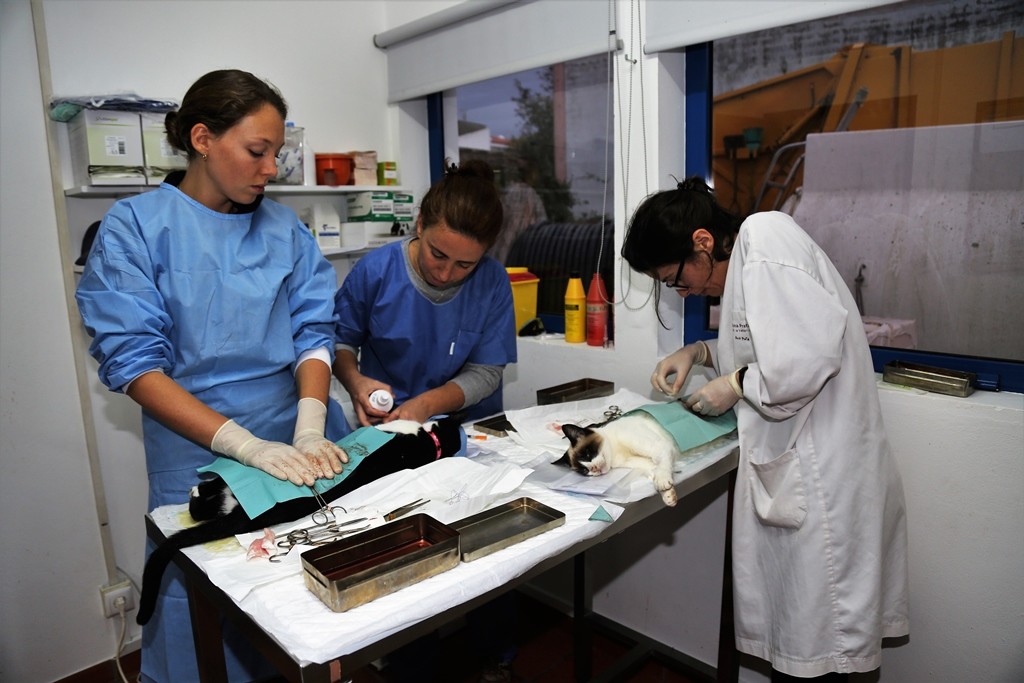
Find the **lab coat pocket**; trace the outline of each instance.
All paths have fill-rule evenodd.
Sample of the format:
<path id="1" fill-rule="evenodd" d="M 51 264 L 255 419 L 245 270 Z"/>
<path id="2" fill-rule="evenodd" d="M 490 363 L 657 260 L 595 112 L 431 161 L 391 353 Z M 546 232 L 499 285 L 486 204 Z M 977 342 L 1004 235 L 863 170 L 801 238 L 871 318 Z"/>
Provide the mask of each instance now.
<path id="1" fill-rule="evenodd" d="M 797 529 L 801 527 L 807 512 L 807 504 L 798 455 L 795 447 L 767 463 L 759 464 L 751 463 L 752 472 L 749 477 L 756 516 L 763 524 L 776 527 Z"/>

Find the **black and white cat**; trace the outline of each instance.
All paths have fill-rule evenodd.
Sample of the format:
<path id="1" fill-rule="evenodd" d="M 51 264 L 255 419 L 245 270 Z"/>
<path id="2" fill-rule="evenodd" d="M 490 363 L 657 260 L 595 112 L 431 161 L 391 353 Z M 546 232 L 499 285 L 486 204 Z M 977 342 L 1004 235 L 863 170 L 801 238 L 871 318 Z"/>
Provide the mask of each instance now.
<path id="1" fill-rule="evenodd" d="M 181 549 L 224 538 L 298 520 L 319 510 L 322 504 L 315 497 L 303 497 L 280 503 L 253 519 L 247 515 L 223 479 L 217 476 L 193 486 L 189 501 L 189 513 L 199 524 L 171 535 L 153 551 L 145 564 L 137 623 L 143 625 L 149 621 L 154 610 L 162 577 L 175 552 Z M 398 471 L 420 467 L 442 457 L 449 457 L 461 451 L 460 421 L 457 415 L 422 424 L 400 419 L 376 427 L 396 435 L 367 457 L 341 482 L 321 495 L 323 501 L 330 502 L 366 484 Z"/>
<path id="2" fill-rule="evenodd" d="M 572 424 L 562 424 L 562 432 L 570 440 L 570 447 L 556 463 L 567 466 L 584 475 L 595 476 L 607 473 L 611 468 L 628 467 L 639 471 L 652 480 L 666 505 L 673 506 L 678 502 L 673 480 L 673 467 L 679 452 L 675 439 L 649 414 L 639 411 L 590 427 L 583 427 Z"/>

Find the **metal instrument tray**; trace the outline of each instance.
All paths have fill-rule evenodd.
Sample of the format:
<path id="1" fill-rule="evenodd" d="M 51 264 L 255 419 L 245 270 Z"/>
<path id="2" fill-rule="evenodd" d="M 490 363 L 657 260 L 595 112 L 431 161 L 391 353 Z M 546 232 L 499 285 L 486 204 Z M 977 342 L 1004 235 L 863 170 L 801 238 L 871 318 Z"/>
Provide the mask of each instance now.
<path id="1" fill-rule="evenodd" d="M 976 374 L 899 361 L 892 361 L 883 366 L 883 381 L 890 383 L 907 386 L 958 397 L 965 397 L 973 393 Z"/>
<path id="2" fill-rule="evenodd" d="M 461 555 L 462 562 L 470 562 L 562 525 L 565 523 L 565 514 L 528 497 L 523 497 L 458 521 L 450 525 L 460 533 Z"/>
<path id="3" fill-rule="evenodd" d="M 459 562 L 459 533 L 425 514 L 416 514 L 357 534 L 302 553 L 303 576 L 306 586 L 334 611 L 343 612 L 455 567 Z"/>
<path id="4" fill-rule="evenodd" d="M 537 390 L 537 405 L 546 405 L 562 403 L 612 395 L 615 391 L 614 382 L 591 378 L 585 378 L 579 380 L 543 389 Z"/>

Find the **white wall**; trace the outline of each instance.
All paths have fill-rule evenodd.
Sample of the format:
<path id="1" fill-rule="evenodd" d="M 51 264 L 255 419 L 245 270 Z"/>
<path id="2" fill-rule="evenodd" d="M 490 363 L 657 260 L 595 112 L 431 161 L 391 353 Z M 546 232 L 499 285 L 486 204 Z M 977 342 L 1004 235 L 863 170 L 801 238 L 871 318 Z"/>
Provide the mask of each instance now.
<path id="1" fill-rule="evenodd" d="M 68 308 L 58 234 L 58 215 L 50 185 L 46 133 L 28 0 L 0 0 L 0 423 L 0 513 L 3 519 L 0 597 L 0 680 L 33 682 L 60 679 L 111 657 L 117 644 L 117 623 L 100 614 L 98 587 L 108 580 L 84 445 L 88 426 L 95 423 L 117 563 L 137 578 L 141 571 L 146 483 L 135 407 L 93 386 L 92 421 L 83 421 L 75 375 L 77 312 Z M 387 68 L 370 35 L 456 2 L 353 2 L 148 0 L 143 2 L 45 0 L 44 5 L 55 93 L 69 95 L 131 89 L 147 96 L 180 98 L 185 87 L 201 73 L 222 66 L 243 66 L 276 82 L 292 105 L 292 118 L 309 129 L 314 145 L 323 151 L 375 148 L 398 159 L 405 183 L 426 187 L 425 110 L 421 102 L 386 107 L 383 86 Z M 885 391 L 882 402 L 906 482 L 911 526 L 913 631 L 908 645 L 885 651 L 883 681 L 1019 680 L 1024 676 L 1021 578 L 1024 574 L 1022 481 L 1024 397 L 983 395 L 964 400 Z M 594 601 L 598 609 L 704 660 L 714 660 L 723 503 L 720 491 L 713 490 L 626 540 L 601 546 L 610 555 Z M 599 377 L 643 393 L 660 346 L 671 347 L 680 331 L 661 333 L 647 299 L 649 281 L 633 275 L 626 303 L 616 307 L 617 348 L 602 350 L 523 342 L 519 364 L 508 372 L 508 407 L 532 404 L 537 389 L 581 377 Z M 681 168 L 678 55 L 642 58 L 647 119 L 646 151 L 637 124 L 628 145 L 616 140 L 617 225 L 623 225 L 633 206 Z M 281 16 L 295 17 L 297 40 L 284 43 Z M 649 594 L 655 578 L 675 578 L 663 595 Z M 641 92 L 638 79 L 633 90 L 633 121 L 639 121 Z M 623 149 L 629 150 L 630 183 L 623 188 Z M 619 21 L 628 21 L 629 3 L 619 2 Z M 76 244 L 66 246 L 65 264 L 78 255 Z M 617 73 L 624 93 L 632 72 Z M 759 678 L 751 669 L 743 671 L 746 681 Z"/>

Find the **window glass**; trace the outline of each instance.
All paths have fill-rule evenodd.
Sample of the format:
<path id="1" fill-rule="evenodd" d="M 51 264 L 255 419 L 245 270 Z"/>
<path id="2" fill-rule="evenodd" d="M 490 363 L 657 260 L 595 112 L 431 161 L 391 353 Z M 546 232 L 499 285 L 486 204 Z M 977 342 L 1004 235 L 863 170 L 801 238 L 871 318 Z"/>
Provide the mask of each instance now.
<path id="1" fill-rule="evenodd" d="M 502 191 L 505 220 L 501 236 L 490 253 L 507 266 L 525 267 L 539 277 L 537 311 L 548 331 L 561 331 L 565 291 L 570 273 L 577 272 L 587 286 L 595 272 L 602 274 L 607 292 L 613 292 L 613 224 L 612 150 L 609 109 L 608 57 L 603 54 L 463 86 L 456 89 L 460 159 L 483 158 L 495 169 L 497 182 Z"/>
<path id="2" fill-rule="evenodd" d="M 789 212 L 834 260 L 861 308 L 866 333 L 874 346 L 1018 361 L 1024 360 L 1024 320 L 1019 303 L 1024 295 L 1024 16 L 1018 0 L 946 0 L 906 3 L 715 41 L 713 52 L 712 174 L 719 202 L 742 215 L 769 209 Z"/>

